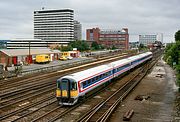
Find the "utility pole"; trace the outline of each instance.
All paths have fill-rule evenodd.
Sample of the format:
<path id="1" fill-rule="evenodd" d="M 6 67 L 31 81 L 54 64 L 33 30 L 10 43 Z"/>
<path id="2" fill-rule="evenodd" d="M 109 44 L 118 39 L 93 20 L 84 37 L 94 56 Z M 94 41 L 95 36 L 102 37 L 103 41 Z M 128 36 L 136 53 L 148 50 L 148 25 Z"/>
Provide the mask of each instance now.
<path id="1" fill-rule="evenodd" d="M 28 60 L 28 64 L 30 64 L 30 54 L 31 56 L 30 49 L 30 40 L 29 43 L 29 53 Z"/>

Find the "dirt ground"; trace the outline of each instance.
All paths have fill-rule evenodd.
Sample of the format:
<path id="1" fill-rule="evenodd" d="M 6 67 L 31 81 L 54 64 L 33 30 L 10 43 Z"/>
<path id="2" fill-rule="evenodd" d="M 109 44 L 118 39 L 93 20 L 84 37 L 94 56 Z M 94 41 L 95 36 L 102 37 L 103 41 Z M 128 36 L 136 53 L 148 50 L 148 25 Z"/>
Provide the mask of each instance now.
<path id="1" fill-rule="evenodd" d="M 175 84 L 175 79 L 174 71 L 165 63 L 161 60 L 153 67 L 153 68 L 151 72 L 144 78 L 132 92 L 121 104 L 116 110 L 113 114 L 110 120 L 112 122 L 119 122 L 123 121 L 123 116 L 128 110 L 132 110 L 135 112 L 130 120 L 132 122 L 180 122 L 180 111 L 179 113 L 180 107 L 180 97 L 178 93 L 177 94 L 178 88 Z M 150 97 L 147 99 L 143 99 L 142 101 L 138 100 L 135 100 L 136 96 L 139 96 L 137 95 L 141 95 L 145 96 L 144 98 Z"/>

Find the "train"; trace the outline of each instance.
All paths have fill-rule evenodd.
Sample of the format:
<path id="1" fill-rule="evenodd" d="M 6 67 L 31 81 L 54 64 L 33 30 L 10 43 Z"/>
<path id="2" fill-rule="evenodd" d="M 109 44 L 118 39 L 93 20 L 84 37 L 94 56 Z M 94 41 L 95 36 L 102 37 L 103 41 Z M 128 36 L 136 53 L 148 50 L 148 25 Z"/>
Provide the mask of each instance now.
<path id="1" fill-rule="evenodd" d="M 119 77 L 120 75 L 125 73 L 137 66 L 147 61 L 152 59 L 152 52 L 146 52 L 141 54 L 140 54 L 123 59 L 106 64 L 95 67 L 85 70 L 77 72 L 72 74 L 66 75 L 58 79 L 57 80 L 56 99 L 57 97 L 58 103 L 58 104 L 63 105 L 72 105 L 76 104 L 79 100 L 85 96 L 90 92 L 91 92 L 103 84 L 108 83 L 112 81 L 112 79 Z"/>
<path id="2" fill-rule="evenodd" d="M 41 54 L 43 55 L 36 55 L 36 63 L 49 63 L 50 61 L 50 56 L 45 54 Z"/>

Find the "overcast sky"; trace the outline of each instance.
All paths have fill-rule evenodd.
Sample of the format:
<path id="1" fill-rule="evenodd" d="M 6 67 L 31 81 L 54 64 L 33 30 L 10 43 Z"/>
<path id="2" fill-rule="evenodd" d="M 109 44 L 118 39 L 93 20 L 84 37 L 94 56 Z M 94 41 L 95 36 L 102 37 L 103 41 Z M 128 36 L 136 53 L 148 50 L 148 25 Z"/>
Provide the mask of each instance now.
<path id="1" fill-rule="evenodd" d="M 43 6 L 46 9 L 61 9 L 68 8 L 74 10 L 74 19 L 81 22 L 82 26 L 83 39 L 86 39 L 85 35 L 86 29 L 95 27 L 99 27 L 101 29 L 121 29 L 125 27 L 129 29 L 130 41 L 138 41 L 138 34 L 150 34 L 163 33 L 164 38 L 164 42 L 172 42 L 174 39 L 174 34 L 180 27 L 180 0 L 0 0 L 0 39 L 25 38 L 33 38 L 33 10 L 40 10 Z"/>

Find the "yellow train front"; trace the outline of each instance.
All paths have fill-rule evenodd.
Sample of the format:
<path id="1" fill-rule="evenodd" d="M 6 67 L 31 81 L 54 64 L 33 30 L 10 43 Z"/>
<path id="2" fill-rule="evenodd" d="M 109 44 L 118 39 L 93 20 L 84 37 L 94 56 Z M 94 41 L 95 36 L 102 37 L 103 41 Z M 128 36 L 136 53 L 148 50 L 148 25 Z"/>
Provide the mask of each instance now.
<path id="1" fill-rule="evenodd" d="M 56 96 L 58 101 L 60 105 L 74 105 L 78 100 L 78 92 L 77 83 L 73 80 L 70 78 L 63 77 L 63 78 L 58 79 L 57 82 Z"/>

